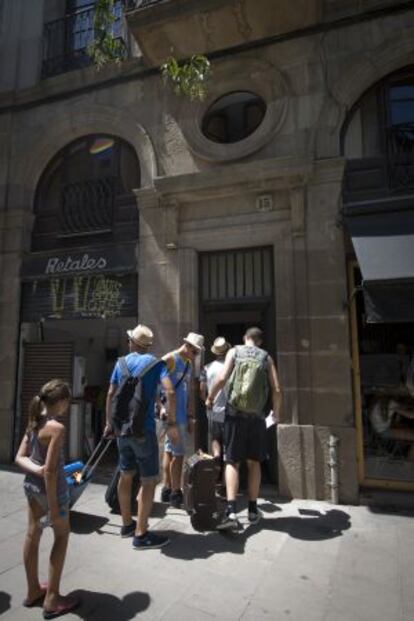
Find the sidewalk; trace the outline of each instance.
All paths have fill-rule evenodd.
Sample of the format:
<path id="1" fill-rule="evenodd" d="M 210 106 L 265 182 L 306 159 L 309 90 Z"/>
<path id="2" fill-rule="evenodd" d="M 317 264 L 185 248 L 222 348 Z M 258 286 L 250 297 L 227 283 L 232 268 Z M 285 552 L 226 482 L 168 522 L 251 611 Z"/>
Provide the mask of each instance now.
<path id="1" fill-rule="evenodd" d="M 171 535 L 171 544 L 161 550 L 134 552 L 130 539 L 119 538 L 120 516 L 109 514 L 103 500 L 104 486 L 90 483 L 72 515 L 72 532 L 62 586 L 64 592 L 77 591 L 84 601 L 77 611 L 62 618 L 71 621 L 81 619 L 89 621 L 127 621 L 131 619 L 182 621 L 262 621 L 413 621 L 414 614 L 414 512 L 396 514 L 374 511 L 366 507 L 333 506 L 324 502 L 305 501 L 279 502 L 269 494 L 258 503 L 265 517 L 257 527 L 247 526 L 245 507 L 240 516 L 246 527 L 240 535 L 202 534 L 193 531 L 185 512 L 156 503 L 150 525 Z M 25 580 L 21 557 L 26 518 L 21 474 L 0 470 L 0 621 L 20 621 L 42 619 L 41 609 L 25 609 L 20 605 L 25 593 Z M 51 539 L 50 529 L 45 529 L 40 556 L 41 578 L 45 578 Z"/>

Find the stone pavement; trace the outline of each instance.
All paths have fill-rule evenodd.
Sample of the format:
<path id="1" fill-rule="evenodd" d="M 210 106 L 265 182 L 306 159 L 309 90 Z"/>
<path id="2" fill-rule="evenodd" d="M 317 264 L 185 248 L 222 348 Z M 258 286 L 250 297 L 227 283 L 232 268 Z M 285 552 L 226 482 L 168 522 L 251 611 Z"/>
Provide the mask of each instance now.
<path id="1" fill-rule="evenodd" d="M 171 535 L 171 544 L 161 550 L 137 552 L 132 549 L 131 540 L 119 538 L 120 516 L 109 514 L 103 500 L 104 486 L 91 482 L 78 502 L 72 516 L 72 532 L 62 586 L 64 592 L 77 591 L 84 601 L 77 611 L 64 617 L 68 621 L 83 619 L 89 621 L 127 621 L 131 619 L 182 621 L 236 621 L 286 620 L 296 621 L 414 621 L 414 513 L 409 511 L 397 513 L 374 510 L 367 507 L 333 506 L 324 502 L 298 500 L 284 503 L 268 492 L 259 504 L 265 516 L 260 525 L 252 527 L 247 526 L 245 506 L 240 515 L 246 527 L 243 533 L 234 536 L 215 533 L 202 534 L 194 532 L 185 513 L 156 502 L 150 526 Z M 26 518 L 21 474 L 0 469 L 0 621 L 20 621 L 42 619 L 41 608 L 25 609 L 20 605 L 25 593 L 25 580 L 21 557 Z M 41 578 L 45 578 L 51 539 L 50 529 L 45 529 L 40 556 Z"/>

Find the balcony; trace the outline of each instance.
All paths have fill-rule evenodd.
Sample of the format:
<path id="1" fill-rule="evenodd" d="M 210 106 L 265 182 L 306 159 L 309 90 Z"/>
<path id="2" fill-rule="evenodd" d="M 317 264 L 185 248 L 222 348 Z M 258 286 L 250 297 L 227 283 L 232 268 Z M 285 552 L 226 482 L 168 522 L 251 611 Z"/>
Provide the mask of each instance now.
<path id="1" fill-rule="evenodd" d="M 159 66 L 171 53 L 178 59 L 186 58 L 196 53 L 204 54 L 237 46 L 265 38 L 290 32 L 313 25 L 317 22 L 319 17 L 318 0 L 240 0 L 136 0 L 128 3 L 128 10 L 126 14 L 128 25 L 148 63 L 153 66 Z"/>
<path id="2" fill-rule="evenodd" d="M 63 18 L 45 24 L 43 35 L 43 56 L 41 78 L 45 78 L 89 66 L 92 62 L 87 52 L 87 48 L 94 38 L 94 17 L 95 9 L 93 3 L 87 7 Z M 126 57 L 128 52 L 126 26 L 123 16 L 122 2 L 116 2 L 114 6 L 115 20 L 112 25 L 114 36 L 122 42 Z"/>

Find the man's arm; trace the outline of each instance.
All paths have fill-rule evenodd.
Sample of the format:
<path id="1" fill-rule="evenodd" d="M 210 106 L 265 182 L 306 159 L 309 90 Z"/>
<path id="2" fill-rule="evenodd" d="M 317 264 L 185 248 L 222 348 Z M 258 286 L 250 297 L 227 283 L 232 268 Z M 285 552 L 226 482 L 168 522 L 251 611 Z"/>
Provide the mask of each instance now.
<path id="1" fill-rule="evenodd" d="M 212 409 L 211 408 L 214 402 L 215 398 L 219 391 L 223 388 L 230 377 L 234 367 L 234 363 L 235 351 L 233 347 L 227 354 L 226 357 L 222 372 L 220 374 L 215 381 L 205 402 L 208 409 Z"/>
<path id="2" fill-rule="evenodd" d="M 176 420 L 176 396 L 175 392 L 174 387 L 168 375 L 165 375 L 161 380 L 163 390 L 166 397 L 166 403 L 167 421 L 171 424 L 175 424 Z"/>
<path id="3" fill-rule="evenodd" d="M 207 376 L 206 367 L 204 367 L 201 371 L 199 381 L 199 391 L 200 399 L 204 402 L 206 401 L 208 394 L 207 380 Z"/>
<path id="4" fill-rule="evenodd" d="M 276 367 L 272 358 L 269 355 L 268 360 L 268 377 L 272 398 L 272 403 L 274 415 L 277 422 L 281 422 L 281 413 L 282 395 Z"/>
<path id="5" fill-rule="evenodd" d="M 107 394 L 105 410 L 106 416 L 106 422 L 103 434 L 104 436 L 112 434 L 113 429 L 112 428 L 112 424 L 111 409 L 112 399 L 115 393 L 117 388 L 117 384 L 110 383 Z"/>

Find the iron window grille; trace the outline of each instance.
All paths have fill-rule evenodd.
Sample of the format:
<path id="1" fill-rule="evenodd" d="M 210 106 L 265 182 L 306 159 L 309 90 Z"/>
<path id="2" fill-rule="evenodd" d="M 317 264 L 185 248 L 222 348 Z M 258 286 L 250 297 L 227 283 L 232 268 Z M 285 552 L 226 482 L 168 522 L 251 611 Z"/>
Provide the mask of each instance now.
<path id="1" fill-rule="evenodd" d="M 108 176 L 100 178 L 65 184 L 62 188 L 59 218 L 60 237 L 71 237 L 76 235 L 111 232 L 113 224 L 114 203 L 116 194 L 117 177 Z"/>

